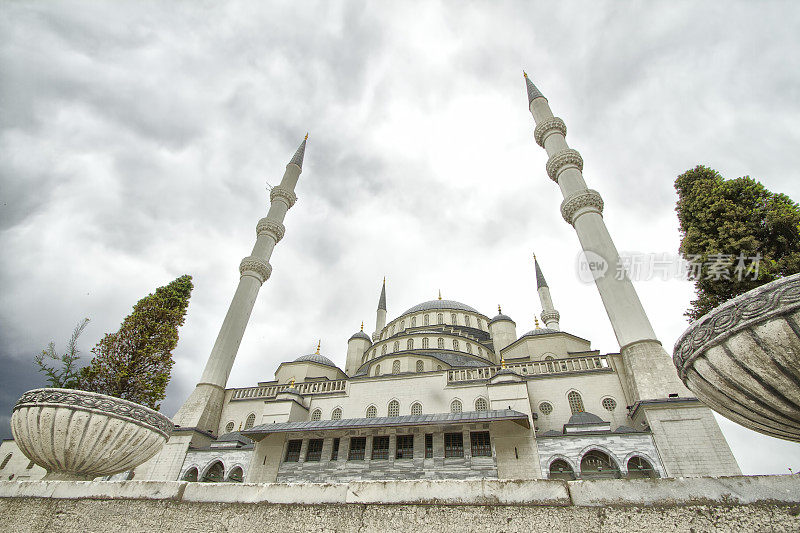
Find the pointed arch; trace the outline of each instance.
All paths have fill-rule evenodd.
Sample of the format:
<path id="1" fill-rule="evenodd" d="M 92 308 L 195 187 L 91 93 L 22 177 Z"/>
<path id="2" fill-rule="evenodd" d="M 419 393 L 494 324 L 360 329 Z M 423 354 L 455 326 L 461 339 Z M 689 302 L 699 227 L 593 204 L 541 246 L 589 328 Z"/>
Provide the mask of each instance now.
<path id="1" fill-rule="evenodd" d="M 421 415 L 422 413 L 422 405 L 420 402 L 416 401 L 417 402 L 412 403 L 410 411 L 412 416 L 413 415 Z"/>
<path id="2" fill-rule="evenodd" d="M 456 398 L 451 401 L 450 408 L 450 412 L 453 413 L 461 413 L 463 410 L 463 405 L 460 399 Z"/>
<path id="3" fill-rule="evenodd" d="M 206 482 L 220 482 L 224 480 L 224 466 L 222 462 L 218 460 L 215 460 L 206 468 L 202 476 L 201 481 Z"/>
<path id="4" fill-rule="evenodd" d="M 310 417 L 311 421 L 317 421 L 321 420 L 322 416 L 322 410 L 318 408 L 313 410 Z"/>
<path id="5" fill-rule="evenodd" d="M 250 413 L 247 417 L 245 422 L 244 429 L 249 429 L 253 427 L 255 423 L 256 416 L 255 413 Z"/>
<path id="6" fill-rule="evenodd" d="M 417 360 L 415 365 L 415 369 L 417 373 L 420 373 L 424 371 L 424 362 L 421 360 Z"/>
<path id="7" fill-rule="evenodd" d="M 190 481 L 194 482 L 198 481 L 199 470 L 195 465 L 186 471 L 182 479 L 185 481 Z"/>
<path id="8" fill-rule="evenodd" d="M 377 415 L 377 408 L 375 405 L 371 405 L 367 407 L 366 412 L 366 418 L 375 418 Z"/>
<path id="9" fill-rule="evenodd" d="M 242 483 L 244 475 L 242 466 L 236 466 L 231 469 L 227 479 L 228 482 Z"/>
<path id="10" fill-rule="evenodd" d="M 478 397 L 475 401 L 474 406 L 476 411 L 487 411 L 488 409 L 489 404 L 485 397 Z"/>
<path id="11" fill-rule="evenodd" d="M 342 416 L 342 411 L 341 407 L 336 406 L 333 410 L 331 416 L 331 420 L 341 420 Z"/>
<path id="12" fill-rule="evenodd" d="M 400 405 L 398 400 L 394 399 L 388 403 L 387 412 L 387 417 L 398 417 L 399 415 Z"/>
<path id="13" fill-rule="evenodd" d="M 394 360 L 392 364 L 392 374 L 399 374 L 401 370 L 401 365 L 400 360 Z"/>

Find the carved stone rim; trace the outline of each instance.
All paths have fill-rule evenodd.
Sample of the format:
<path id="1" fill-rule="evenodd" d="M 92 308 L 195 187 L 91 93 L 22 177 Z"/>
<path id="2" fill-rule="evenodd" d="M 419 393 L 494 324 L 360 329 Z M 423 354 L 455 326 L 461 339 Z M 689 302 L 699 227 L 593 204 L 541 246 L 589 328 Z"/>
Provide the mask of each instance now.
<path id="1" fill-rule="evenodd" d="M 174 426 L 173 422 L 167 417 L 159 412 L 137 403 L 119 398 L 93 392 L 74 389 L 50 388 L 40 388 L 27 391 L 19 399 L 13 409 L 15 411 L 22 408 L 47 406 L 72 408 L 78 410 L 94 412 L 135 423 L 153 430 L 168 438 Z"/>
<path id="2" fill-rule="evenodd" d="M 694 360 L 709 348 L 722 342 L 729 337 L 745 329 L 778 316 L 790 313 L 800 308 L 800 273 L 779 279 L 749 291 L 718 306 L 692 323 L 676 341 L 673 352 L 673 361 L 683 380 L 687 369 L 693 364 Z"/>
<path id="3" fill-rule="evenodd" d="M 562 134 L 562 136 L 566 136 L 567 130 L 564 121 L 558 117 L 553 117 L 542 122 L 537 125 L 534 131 L 534 137 L 536 142 L 540 147 L 544 147 L 544 140 L 550 133 L 556 131 Z"/>
<path id="4" fill-rule="evenodd" d="M 553 181 L 558 182 L 558 176 L 565 167 L 570 166 L 576 167 L 579 171 L 583 171 L 583 159 L 578 151 L 570 148 L 567 148 L 552 155 L 548 160 L 546 164 L 546 170 L 549 176 Z"/>
<path id="5" fill-rule="evenodd" d="M 574 193 L 566 198 L 561 205 L 561 211 L 563 219 L 569 224 L 574 225 L 576 214 L 581 208 L 591 208 L 602 215 L 604 204 L 601 195 L 596 190 L 590 189 L 586 189 Z"/>

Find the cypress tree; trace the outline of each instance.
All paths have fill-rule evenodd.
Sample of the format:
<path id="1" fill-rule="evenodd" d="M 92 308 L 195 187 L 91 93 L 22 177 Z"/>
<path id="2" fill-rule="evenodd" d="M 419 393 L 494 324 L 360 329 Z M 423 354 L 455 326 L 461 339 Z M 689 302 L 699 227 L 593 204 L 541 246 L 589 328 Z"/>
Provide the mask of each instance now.
<path id="1" fill-rule="evenodd" d="M 689 272 L 695 283 L 697 298 L 685 314 L 693 321 L 729 299 L 771 281 L 800 271 L 800 207 L 786 195 L 771 192 L 760 183 L 748 176 L 726 180 L 716 171 L 704 166 L 698 166 L 677 177 L 675 183 L 678 199 L 676 208 L 681 232 L 680 252 L 683 258 L 697 268 Z"/>
<path id="2" fill-rule="evenodd" d="M 118 332 L 106 334 L 92 350 L 94 356 L 90 364 L 81 371 L 79 388 L 126 399 L 156 409 L 160 408 L 160 402 L 164 397 L 173 364 L 172 351 L 178 343 L 178 328 L 183 325 L 193 286 L 190 275 L 184 275 L 140 300 L 133 308 L 133 312 L 125 318 Z"/>

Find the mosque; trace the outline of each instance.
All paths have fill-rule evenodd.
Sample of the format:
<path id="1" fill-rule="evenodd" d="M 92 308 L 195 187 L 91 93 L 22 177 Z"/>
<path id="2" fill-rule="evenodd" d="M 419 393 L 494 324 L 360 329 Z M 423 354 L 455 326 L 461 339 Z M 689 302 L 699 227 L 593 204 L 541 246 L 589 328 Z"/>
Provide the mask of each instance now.
<path id="1" fill-rule="evenodd" d="M 198 385 L 173 419 L 176 427 L 164 450 L 131 474 L 137 479 L 249 482 L 342 482 L 354 480 L 439 479 L 572 479 L 715 476 L 740 475 L 740 470 L 710 410 L 682 385 L 669 357 L 656 336 L 629 278 L 596 272 L 594 279 L 619 344 L 618 353 L 600 353 L 588 340 L 559 328 L 560 317 L 539 262 L 534 258 L 532 274 L 536 276 L 543 326 L 519 334 L 515 321 L 500 310 L 492 317 L 469 305 L 439 297 L 388 317 L 385 279 L 378 300 L 375 330 L 370 336 L 361 329 L 349 338 L 343 368 L 318 350 L 279 364 L 273 379 L 244 388 L 227 388 L 227 380 L 259 290 L 271 275 L 270 254 L 286 232 L 282 221 L 297 199 L 293 191 L 301 174 L 307 136 L 288 164 L 281 184 L 271 189 L 269 213 L 257 223 L 257 239 L 251 254 L 240 262 L 240 282 Z M 548 154 L 546 173 L 562 191 L 561 214 L 578 235 L 582 249 L 610 265 L 618 265 L 619 255 L 602 218 L 604 204 L 599 193 L 585 185 L 581 155 L 566 144 L 566 124 L 552 114 L 548 101 L 526 75 L 528 107 L 535 121 L 534 139 Z"/>

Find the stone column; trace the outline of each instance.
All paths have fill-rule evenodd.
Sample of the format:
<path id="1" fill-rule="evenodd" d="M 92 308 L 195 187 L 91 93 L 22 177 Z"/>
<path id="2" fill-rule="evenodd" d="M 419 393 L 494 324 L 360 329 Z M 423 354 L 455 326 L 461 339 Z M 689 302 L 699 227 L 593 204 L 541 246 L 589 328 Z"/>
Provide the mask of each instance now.
<path id="1" fill-rule="evenodd" d="M 739 475 L 740 470 L 710 410 L 698 401 L 680 380 L 671 359 L 658 340 L 631 281 L 624 271 L 618 273 L 619 254 L 603 220 L 603 200 L 598 192 L 587 187 L 582 174 L 583 161 L 579 153 L 567 145 L 565 122 L 553 115 L 546 99 L 525 74 L 530 111 L 536 123 L 534 138 L 549 156 L 546 166 L 547 175 L 560 186 L 563 197 L 561 212 L 565 221 L 574 227 L 589 264 L 594 266 L 592 274 L 619 344 L 623 364 L 619 374 L 631 405 L 628 413 L 637 430 L 650 428 L 668 476 Z"/>

